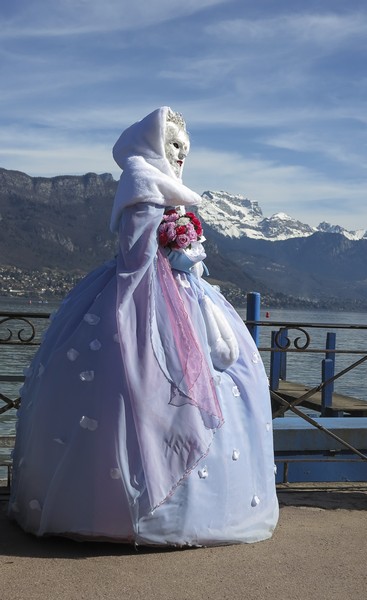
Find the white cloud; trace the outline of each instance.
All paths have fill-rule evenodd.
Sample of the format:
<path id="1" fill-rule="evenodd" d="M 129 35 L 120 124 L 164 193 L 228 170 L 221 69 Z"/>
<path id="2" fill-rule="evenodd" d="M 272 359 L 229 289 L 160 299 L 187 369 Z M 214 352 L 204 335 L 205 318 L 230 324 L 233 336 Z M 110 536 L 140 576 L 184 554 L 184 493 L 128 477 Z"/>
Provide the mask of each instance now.
<path id="1" fill-rule="evenodd" d="M 322 155 L 345 165 L 349 165 L 362 170 L 367 170 L 367 165 L 364 152 L 357 152 L 358 149 L 352 143 L 352 149 L 350 146 L 350 140 L 345 140 L 343 144 L 338 142 L 334 139 L 328 139 L 328 134 L 324 134 L 316 131 L 310 132 L 289 132 L 264 139 L 264 143 L 277 148 L 281 148 L 298 152 L 306 152 L 315 155 Z"/>
<path id="2" fill-rule="evenodd" d="M 337 181 L 305 166 L 287 164 L 260 158 L 252 158 L 235 152 L 218 151 L 194 145 L 187 162 L 183 181 L 199 193 L 208 190 L 223 190 L 235 194 L 239 193 L 259 202 L 265 217 L 281 211 L 312 225 L 316 225 L 325 220 L 353 230 L 367 225 L 365 215 L 366 181 L 349 182 Z M 32 135 L 28 132 L 23 146 L 10 141 L 16 131 L 7 131 L 7 139 L 2 132 L 0 139 L 0 163 L 3 168 L 21 170 L 32 175 L 49 177 L 62 174 L 83 174 L 87 172 L 111 172 L 116 180 L 120 175 L 120 170 L 113 161 L 111 149 L 118 136 L 112 135 L 90 144 L 86 141 L 78 139 L 71 140 L 66 137 L 52 138 L 47 131 Z"/>
<path id="3" fill-rule="evenodd" d="M 269 98 L 270 103 L 282 99 L 284 103 L 306 101 L 319 86 L 319 100 L 323 100 L 327 95 L 325 85 L 328 80 L 331 84 L 329 92 L 331 97 L 341 82 L 339 77 L 334 78 L 334 74 L 345 66 L 346 56 L 350 56 L 352 52 L 361 59 L 367 48 L 367 13 L 350 10 L 348 14 L 323 13 L 320 5 L 320 12 L 290 12 L 268 17 L 248 18 L 225 20 L 207 26 L 205 30 L 212 47 L 218 46 L 222 49 L 221 60 L 230 64 L 232 57 L 237 65 L 237 73 L 232 80 L 231 86 L 242 96 L 258 100 L 261 96 Z M 352 76 L 353 70 L 342 73 L 345 81 Z M 354 79 L 353 86 L 361 87 L 361 77 Z"/>
<path id="4" fill-rule="evenodd" d="M 142 28 L 193 14 L 204 9 L 221 3 L 226 0 L 186 0 L 182 2 L 178 0 L 135 0 L 131 2 L 126 0 L 66 0 L 59 0 L 56 4 L 49 0 L 25 0 L 17 4 L 14 14 L 3 22 L 2 37 L 40 37 L 63 36 L 89 34 L 114 31 L 118 30 L 123 31 Z"/>
<path id="5" fill-rule="evenodd" d="M 96 143 L 90 146 L 76 142 L 72 146 L 60 143 L 49 144 L 43 148 L 34 148 L 30 147 L 22 148 L 10 148 L 5 152 L 0 149 L 0 159 L 2 167 L 11 170 L 20 170 L 16 165 L 23 164 L 21 171 L 34 176 L 40 176 L 51 177 L 64 174 L 73 175 L 80 175 L 89 172 L 93 172 L 102 173 L 106 172 L 113 173 L 116 179 L 119 177 L 120 173 L 112 158 L 111 150 L 106 144 Z"/>
<path id="6" fill-rule="evenodd" d="M 184 113 L 192 137 L 193 152 L 187 166 L 187 183 L 199 191 L 215 188 L 242 193 L 260 202 L 266 215 L 280 211 L 314 223 L 326 220 L 354 228 L 367 222 L 364 210 L 367 155 L 366 74 L 367 11 L 360 0 L 351 0 L 347 3 L 322 0 L 307 5 L 291 0 L 279 3 L 266 0 L 211 0 L 179 2 L 175 0 L 97 0 L 15 0 L 1 5 L 2 29 L 0 35 L 0 75 L 2 83 L 0 119 L 0 166 L 37 175 L 81 174 L 90 171 L 119 173 L 112 160 L 111 149 L 122 129 L 164 103 Z"/>
<path id="7" fill-rule="evenodd" d="M 266 216 L 279 212 L 284 212 L 302 221 L 316 226 L 324 220 L 337 224 L 336 218 L 341 217 L 346 228 L 355 229 L 367 225 L 365 214 L 366 188 L 366 181 L 356 182 L 337 182 L 333 177 L 329 178 L 305 166 L 281 164 L 274 161 L 249 158 L 236 153 L 220 152 L 213 152 L 209 149 L 192 150 L 186 169 L 186 184 L 201 192 L 205 190 L 222 190 L 235 194 L 241 194 L 252 200 L 257 200 Z"/>
<path id="8" fill-rule="evenodd" d="M 334 46 L 351 40 L 355 42 L 357 37 L 365 38 L 367 31 L 367 18 L 364 13 L 354 12 L 350 14 L 322 13 L 305 12 L 301 13 L 295 13 L 262 18 L 244 19 L 239 18 L 222 22 L 218 24 L 207 26 L 206 32 L 211 35 L 231 43 L 262 43 L 277 40 L 280 46 L 291 41 L 296 47 L 306 43 L 330 48 Z"/>

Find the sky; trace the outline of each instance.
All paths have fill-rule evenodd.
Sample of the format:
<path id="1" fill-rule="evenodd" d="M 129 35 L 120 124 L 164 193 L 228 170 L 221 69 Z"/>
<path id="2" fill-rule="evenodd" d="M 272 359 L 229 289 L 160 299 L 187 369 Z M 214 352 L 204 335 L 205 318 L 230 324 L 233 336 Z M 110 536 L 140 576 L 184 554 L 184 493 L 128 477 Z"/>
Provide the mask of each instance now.
<path id="1" fill-rule="evenodd" d="M 110 172 L 117 180 L 121 174 L 110 153 L 122 130 L 164 104 L 183 114 L 191 137 L 191 151 L 185 165 L 184 183 L 198 192 L 221 190 L 257 201 L 266 217 L 281 211 L 315 227 L 323 220 L 350 230 L 367 229 L 367 2 L 361 0 L 113 0 L 1 0 L 0 13 L 0 167 L 24 172 L 32 176 L 47 176 Z"/>

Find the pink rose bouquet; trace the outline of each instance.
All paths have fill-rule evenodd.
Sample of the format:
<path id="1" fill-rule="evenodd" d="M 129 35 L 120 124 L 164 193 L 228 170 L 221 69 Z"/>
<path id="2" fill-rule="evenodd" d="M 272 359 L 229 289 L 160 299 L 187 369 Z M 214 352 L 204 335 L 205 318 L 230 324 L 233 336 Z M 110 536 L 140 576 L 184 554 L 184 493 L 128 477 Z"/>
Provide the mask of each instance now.
<path id="1" fill-rule="evenodd" d="M 200 241 L 203 231 L 200 221 L 193 212 L 188 212 L 182 215 L 176 209 L 171 209 L 164 214 L 158 229 L 158 234 L 159 244 L 164 247 L 168 247 L 174 249 L 182 249 L 191 248 L 191 243 L 194 242 Z"/>

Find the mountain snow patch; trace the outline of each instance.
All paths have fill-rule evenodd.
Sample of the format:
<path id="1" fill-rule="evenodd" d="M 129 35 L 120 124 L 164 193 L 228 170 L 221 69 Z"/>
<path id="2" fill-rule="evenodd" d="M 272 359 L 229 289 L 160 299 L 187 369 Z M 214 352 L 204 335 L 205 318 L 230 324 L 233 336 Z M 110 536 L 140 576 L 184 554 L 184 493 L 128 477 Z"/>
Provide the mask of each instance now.
<path id="1" fill-rule="evenodd" d="M 224 191 L 207 191 L 202 194 L 203 201 L 198 211 L 202 220 L 208 227 L 226 237 L 233 238 L 239 238 L 243 236 L 271 241 L 278 241 L 291 238 L 306 237 L 318 231 L 328 233 L 339 233 L 351 240 L 367 239 L 367 230 L 349 231 L 338 225 L 334 226 L 326 222 L 321 223 L 318 227 L 313 227 L 297 220 L 283 212 L 279 212 L 269 217 L 264 216 L 258 203 L 238 194 L 234 195 Z"/>

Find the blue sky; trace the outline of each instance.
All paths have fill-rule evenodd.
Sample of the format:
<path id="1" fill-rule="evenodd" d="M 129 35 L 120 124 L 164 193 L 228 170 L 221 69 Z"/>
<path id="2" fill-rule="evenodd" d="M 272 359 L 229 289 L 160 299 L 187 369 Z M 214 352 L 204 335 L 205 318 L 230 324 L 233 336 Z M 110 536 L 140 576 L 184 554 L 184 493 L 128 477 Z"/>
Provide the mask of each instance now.
<path id="1" fill-rule="evenodd" d="M 121 175 L 111 156 L 112 146 L 124 128 L 163 104 L 183 113 L 191 135 L 192 150 L 185 166 L 184 182 L 201 194 L 205 190 L 223 190 L 259 201 L 265 217 L 281 211 L 315 226 L 323 220 L 352 229 L 367 228 L 367 2 L 361 0 L 80 0 L 2 0 L 0 7 L 0 167 L 42 176 L 111 172 L 116 179 Z"/>

